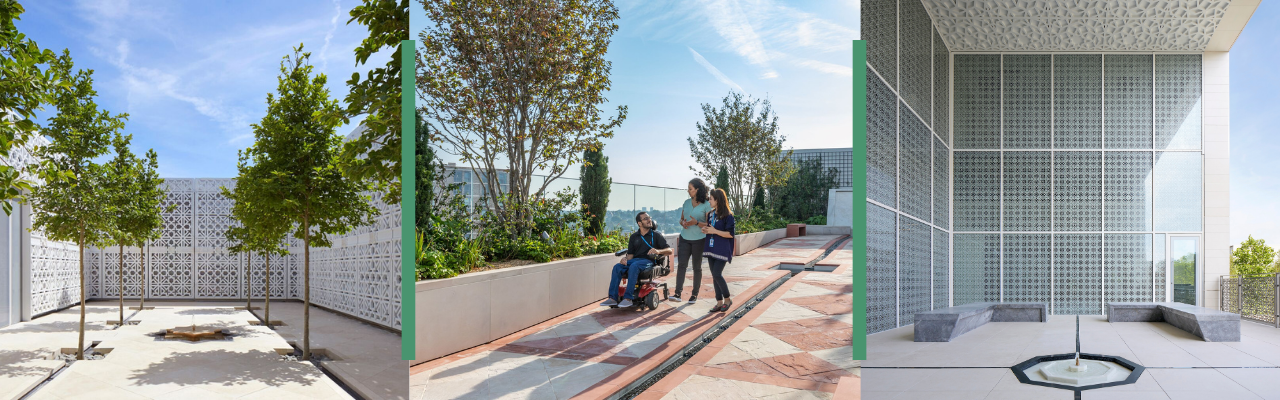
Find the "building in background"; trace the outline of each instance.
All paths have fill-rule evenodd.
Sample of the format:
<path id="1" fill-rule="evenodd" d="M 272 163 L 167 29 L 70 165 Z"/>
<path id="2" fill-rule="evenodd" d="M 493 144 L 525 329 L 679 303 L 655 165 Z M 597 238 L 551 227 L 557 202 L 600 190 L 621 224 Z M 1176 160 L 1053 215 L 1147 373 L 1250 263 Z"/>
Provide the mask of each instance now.
<path id="1" fill-rule="evenodd" d="M 867 41 L 867 190 L 866 195 L 869 334 L 912 324 L 915 312 L 983 301 L 1048 302 L 1052 314 L 1103 314 L 1106 302 L 1141 301 L 1176 301 L 1218 309 L 1220 277 L 1229 273 L 1229 145 L 1229 51 L 1258 2 L 1033 2 L 981 3 L 928 0 L 866 0 L 862 2 L 862 38 Z"/>

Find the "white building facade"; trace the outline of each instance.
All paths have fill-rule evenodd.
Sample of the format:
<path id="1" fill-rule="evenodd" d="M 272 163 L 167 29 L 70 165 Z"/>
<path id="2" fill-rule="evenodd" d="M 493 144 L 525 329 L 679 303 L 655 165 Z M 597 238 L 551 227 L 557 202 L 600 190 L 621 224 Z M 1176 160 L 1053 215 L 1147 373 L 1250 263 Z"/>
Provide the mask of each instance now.
<path id="1" fill-rule="evenodd" d="M 867 0 L 862 3 L 862 38 L 868 42 L 867 122 L 868 332 L 873 333 L 911 324 L 915 312 L 982 301 L 1032 301 L 1049 303 L 1052 314 L 1103 314 L 1107 301 L 1178 301 L 1218 309 L 1220 277 L 1229 273 L 1229 50 L 1259 1 L 1055 2 L 952 2 L 933 0 Z"/>

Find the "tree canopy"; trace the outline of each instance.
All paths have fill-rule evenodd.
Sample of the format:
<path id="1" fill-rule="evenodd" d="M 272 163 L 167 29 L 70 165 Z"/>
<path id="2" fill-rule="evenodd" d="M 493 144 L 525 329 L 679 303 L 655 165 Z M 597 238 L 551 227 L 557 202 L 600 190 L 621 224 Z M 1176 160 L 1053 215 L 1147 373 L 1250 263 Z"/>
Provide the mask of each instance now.
<path id="1" fill-rule="evenodd" d="M 1276 251 L 1261 239 L 1255 239 L 1250 235 L 1241 245 L 1234 249 L 1231 255 L 1231 275 L 1240 275 L 1263 274 L 1277 272 L 1275 267 L 1276 259 Z"/>
<path id="2" fill-rule="evenodd" d="M 732 209 L 743 209 L 747 206 L 751 190 L 758 186 L 774 186 L 783 183 L 792 170 L 789 158 L 791 150 L 783 150 L 784 136 L 778 130 L 777 117 L 773 112 L 769 100 L 744 98 L 742 94 L 731 91 L 722 101 L 722 107 L 718 108 L 706 103 L 702 104 L 705 120 L 696 124 L 697 136 L 687 138 L 690 151 L 694 158 L 696 166 L 690 166 L 690 170 L 710 181 L 723 168 L 727 174 L 727 186 L 724 187 Z M 722 183 L 717 178 L 717 188 Z"/>
<path id="3" fill-rule="evenodd" d="M 0 160 L 12 160 L 12 149 L 25 145 L 39 128 L 34 121 L 36 111 L 42 109 L 43 105 L 53 102 L 55 90 L 61 88 L 65 68 L 55 68 L 51 65 L 58 58 L 52 50 L 40 49 L 37 43 L 18 31 L 15 23 L 26 10 L 15 0 L 0 0 Z M 33 190 L 31 182 L 23 178 L 21 174 L 25 166 L 0 163 L 0 200 L 20 199 L 23 192 Z M 7 214 L 12 213 L 12 204 L 7 201 L 0 201 L 0 208 Z"/>
<path id="4" fill-rule="evenodd" d="M 383 66 L 369 70 L 362 81 L 359 73 L 353 73 L 347 83 L 350 89 L 345 99 L 347 117 L 366 115 L 362 123 L 366 129 L 343 145 L 341 158 L 345 173 L 356 180 L 371 182 L 387 204 L 399 203 L 400 196 L 400 153 L 401 145 L 400 112 L 402 91 L 400 82 L 401 70 L 400 42 L 409 38 L 409 0 L 364 0 L 363 4 L 354 7 L 350 12 L 351 19 L 347 23 L 356 22 L 367 27 L 370 33 L 355 50 L 357 66 L 366 63 L 370 56 L 386 49 L 392 49 L 390 60 Z"/>
<path id="5" fill-rule="evenodd" d="M 603 94 L 609 90 L 611 62 L 605 58 L 619 16 L 617 8 L 608 0 L 560 1 L 479 0 L 475 1 L 423 0 L 429 26 L 419 33 L 420 45 L 417 66 L 417 88 L 423 114 L 432 125 L 433 140 L 441 145 L 441 150 L 457 156 L 482 177 L 494 219 L 515 236 L 529 235 L 533 222 L 529 205 L 545 195 L 546 188 L 578 162 L 585 149 L 598 147 L 626 117 L 626 106 L 618 107 L 616 115 L 605 120 L 599 107 L 608 101 Z M 533 173 L 543 173 L 548 177 L 535 187 Z M 499 172 L 509 170 L 509 180 L 503 183 Z"/>
<path id="6" fill-rule="evenodd" d="M 292 235 L 303 242 L 304 298 L 303 359 L 310 359 L 309 326 L 309 251 L 312 246 L 330 247 L 330 235 L 343 234 L 357 226 L 369 224 L 376 212 L 367 196 L 360 193 L 368 187 L 364 183 L 344 176 L 340 165 L 341 137 L 334 132 L 342 122 L 343 110 L 335 99 L 330 98 L 325 74 L 312 75 L 313 66 L 309 64 L 309 55 L 301 45 L 281 61 L 277 93 L 267 95 L 267 113 L 260 122 L 252 125 L 256 142 L 241 156 L 251 161 L 255 171 L 250 177 L 262 180 L 252 185 L 267 188 L 262 196 L 254 195 L 248 207 L 272 211 L 271 217 L 290 227 Z"/>

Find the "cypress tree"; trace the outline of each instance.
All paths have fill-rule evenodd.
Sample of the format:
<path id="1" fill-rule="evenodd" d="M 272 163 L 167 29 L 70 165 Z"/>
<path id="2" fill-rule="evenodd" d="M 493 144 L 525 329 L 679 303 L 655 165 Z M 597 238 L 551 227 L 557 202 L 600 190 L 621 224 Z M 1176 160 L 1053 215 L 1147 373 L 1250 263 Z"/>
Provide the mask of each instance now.
<path id="1" fill-rule="evenodd" d="M 581 167 L 580 178 L 581 178 L 580 193 L 583 204 L 583 212 L 586 222 L 583 226 L 585 236 L 596 236 L 602 234 L 605 230 L 605 224 L 604 220 L 608 203 L 612 180 L 608 175 L 608 157 L 602 156 L 602 146 L 598 148 L 585 150 L 583 157 L 584 163 Z"/>
<path id="2" fill-rule="evenodd" d="M 765 206 L 765 191 L 763 186 L 756 186 L 754 193 L 752 205 L 753 209 L 761 208 Z"/>
<path id="3" fill-rule="evenodd" d="M 728 190 L 728 174 L 727 169 L 722 165 L 717 175 L 716 181 L 715 188 L 719 188 L 723 189 Z"/>

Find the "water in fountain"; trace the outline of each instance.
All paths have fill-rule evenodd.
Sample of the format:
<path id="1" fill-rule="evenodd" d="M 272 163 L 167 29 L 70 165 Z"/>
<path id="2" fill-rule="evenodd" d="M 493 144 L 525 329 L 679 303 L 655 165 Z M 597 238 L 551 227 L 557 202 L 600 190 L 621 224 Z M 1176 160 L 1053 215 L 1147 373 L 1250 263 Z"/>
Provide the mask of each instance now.
<path id="1" fill-rule="evenodd" d="M 1073 363 L 1071 359 L 1064 359 L 1040 362 L 1025 370 L 1028 378 L 1037 381 L 1078 387 L 1126 380 L 1132 371 L 1128 368 L 1114 362 L 1087 358 L 1081 359 L 1080 334 L 1080 322 L 1078 314 L 1076 320 L 1076 346 Z"/>

